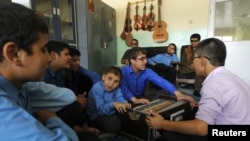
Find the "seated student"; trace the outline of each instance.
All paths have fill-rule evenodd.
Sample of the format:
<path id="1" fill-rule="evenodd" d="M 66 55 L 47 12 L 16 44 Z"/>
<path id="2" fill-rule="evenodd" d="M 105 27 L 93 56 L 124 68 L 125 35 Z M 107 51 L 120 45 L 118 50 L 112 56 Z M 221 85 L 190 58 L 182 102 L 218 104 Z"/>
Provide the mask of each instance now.
<path id="1" fill-rule="evenodd" d="M 172 67 L 172 63 L 177 63 L 179 62 L 178 58 L 175 53 L 176 53 L 176 45 L 174 43 L 170 43 L 166 48 L 166 52 L 164 53 L 158 54 L 152 57 L 147 59 L 149 66 L 150 64 L 150 68 L 156 72 L 156 73 L 169 81 L 174 84 L 175 84 L 176 76 L 176 69 Z"/>
<path id="2" fill-rule="evenodd" d="M 70 64 L 70 69 L 67 69 L 65 81 L 65 85 L 68 89 L 69 88 L 74 91 L 76 95 L 82 94 L 86 92 L 88 95 L 88 93 L 91 88 L 93 84 L 101 80 L 100 75 L 95 72 L 82 67 L 81 65 L 80 67 L 80 56 L 81 54 L 79 50 L 75 48 L 71 47 L 69 49 L 70 55 L 72 58 L 72 60 Z"/>
<path id="3" fill-rule="evenodd" d="M 89 93 L 89 96 L 87 104 L 87 114 L 90 120 L 93 122 L 94 126 L 101 130 L 101 131 L 111 133 L 117 133 L 120 131 L 121 127 L 121 120 L 118 114 L 119 113 L 123 113 L 127 111 L 127 109 L 131 109 L 131 104 L 128 103 L 124 98 L 120 88 L 119 87 L 120 82 L 122 78 L 122 73 L 119 67 L 112 66 L 106 70 L 102 76 L 102 81 L 100 81 L 95 84 L 94 84 Z"/>
<path id="4" fill-rule="evenodd" d="M 161 129 L 166 131 L 163 132 L 162 141 L 171 141 L 180 140 L 184 141 L 207 140 L 204 136 L 208 135 L 208 125 L 249 125 L 250 121 L 250 108 L 241 108 L 244 107 L 250 107 L 250 92 L 250 86 L 234 74 L 229 71 L 224 67 L 226 58 L 226 47 L 224 43 L 220 40 L 215 38 L 209 38 L 200 42 L 195 52 L 193 61 L 193 65 L 196 75 L 206 77 L 203 83 L 201 90 L 201 98 L 198 110 L 196 114 L 195 119 L 191 120 L 183 121 L 170 121 L 166 120 L 161 116 L 153 111 L 151 112 L 151 116 L 147 116 L 146 122 L 149 127 L 155 129 Z"/>
<path id="5" fill-rule="evenodd" d="M 190 36 L 190 42 L 191 44 L 186 48 L 181 56 L 181 61 L 179 66 L 178 77 L 179 78 L 195 79 L 194 90 L 193 94 L 196 96 L 200 97 L 200 91 L 202 84 L 203 80 L 204 82 L 204 78 L 203 76 L 199 76 L 195 75 L 195 72 L 192 65 L 194 53 L 197 48 L 197 46 L 199 43 L 201 38 L 200 34 L 196 33 L 195 33 Z"/>
<path id="6" fill-rule="evenodd" d="M 123 55 L 121 60 L 121 64 L 128 65 L 129 63 L 129 49 L 127 49 Z M 139 43 L 137 39 L 132 39 L 131 42 L 131 46 L 129 47 L 134 48 L 139 46 Z"/>
<path id="7" fill-rule="evenodd" d="M 0 140 L 5 141 L 39 141 L 37 140 L 46 141 L 78 141 L 78 138 L 75 132 L 59 118 L 57 116 L 55 112 L 43 109 L 38 110 L 34 115 L 32 112 L 32 108 L 30 104 L 29 93 L 23 85 L 27 82 L 34 82 L 43 80 L 45 70 L 49 61 L 47 49 L 46 49 L 45 45 L 48 39 L 48 26 L 37 16 L 35 12 L 21 5 L 13 3 L 6 4 L 0 3 L 0 47 L 1 52 L 0 59 L 0 118 L 1 116 L 0 125 L 0 133 L 1 135 Z"/>
<path id="8" fill-rule="evenodd" d="M 45 74 L 45 78 L 44 81 L 49 84 L 53 84 L 59 87 L 66 87 L 65 84 L 65 76 L 66 74 L 65 69 L 69 69 L 72 57 L 70 56 L 69 51 L 70 46 L 66 43 L 59 41 L 52 41 L 52 40 L 48 42 L 46 46 L 48 50 L 50 58 L 50 63 L 49 61 L 48 67 Z M 87 119 L 85 114 L 86 100 L 85 94 L 78 94 L 77 97 L 77 101 L 72 104 L 71 107 L 64 108 L 64 109 L 57 112 L 58 115 L 68 124 L 77 132 L 88 131 L 88 132 L 92 132 L 94 134 L 98 134 L 99 130 L 96 129 L 91 127 L 88 127 L 87 123 Z M 72 115 L 76 113 L 78 113 L 77 119 L 70 115 Z M 69 114 L 69 113 L 73 113 L 73 114 Z"/>
<path id="9" fill-rule="evenodd" d="M 126 100 L 133 102 L 135 104 L 150 104 L 150 101 L 146 98 L 144 98 L 144 94 L 146 89 L 146 86 L 148 81 L 162 88 L 171 94 L 176 96 L 177 100 L 184 99 L 190 101 L 192 105 L 194 103 L 194 99 L 191 97 L 183 94 L 176 89 L 174 85 L 165 79 L 162 78 L 149 68 L 146 68 L 147 61 L 146 54 L 146 50 L 142 48 L 138 47 L 130 49 L 130 55 L 129 59 L 130 65 L 122 66 L 121 71 L 122 69 L 123 77 L 121 85 L 122 91 Z M 158 95 L 153 95 L 154 97 Z M 152 98 L 149 99 L 152 100 Z"/>

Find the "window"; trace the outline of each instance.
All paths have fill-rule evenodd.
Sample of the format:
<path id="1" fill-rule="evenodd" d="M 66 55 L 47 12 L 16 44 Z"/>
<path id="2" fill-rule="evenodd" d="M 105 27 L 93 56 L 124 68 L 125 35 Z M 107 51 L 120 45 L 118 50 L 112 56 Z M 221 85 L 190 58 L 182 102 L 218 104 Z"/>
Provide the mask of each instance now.
<path id="1" fill-rule="evenodd" d="M 224 41 L 241 41 L 250 40 L 250 1 L 248 0 L 211 0 L 211 6 L 210 27 L 210 35 L 218 38 Z"/>

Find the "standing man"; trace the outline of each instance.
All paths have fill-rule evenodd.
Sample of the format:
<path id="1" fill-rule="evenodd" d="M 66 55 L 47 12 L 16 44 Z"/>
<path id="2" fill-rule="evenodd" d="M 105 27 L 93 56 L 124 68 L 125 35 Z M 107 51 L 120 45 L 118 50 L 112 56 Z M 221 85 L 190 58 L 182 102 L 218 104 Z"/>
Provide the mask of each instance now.
<path id="1" fill-rule="evenodd" d="M 178 76 L 180 78 L 195 79 L 194 90 L 194 95 L 201 97 L 200 96 L 201 83 L 203 82 L 204 78 L 205 77 L 200 76 L 196 76 L 195 72 L 192 65 L 193 61 L 193 59 L 194 53 L 197 47 L 197 46 L 200 42 L 201 37 L 200 34 L 196 33 L 195 33 L 190 36 L 190 42 L 191 44 L 187 47 L 185 49 L 183 53 L 182 55 L 181 53 L 181 59 Z"/>

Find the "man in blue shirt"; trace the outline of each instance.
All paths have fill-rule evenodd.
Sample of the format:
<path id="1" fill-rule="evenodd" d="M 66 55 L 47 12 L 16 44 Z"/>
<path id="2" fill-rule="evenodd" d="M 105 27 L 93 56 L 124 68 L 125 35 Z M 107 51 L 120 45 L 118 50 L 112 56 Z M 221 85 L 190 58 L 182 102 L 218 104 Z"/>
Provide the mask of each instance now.
<path id="1" fill-rule="evenodd" d="M 70 65 L 70 68 L 66 70 L 66 76 L 65 85 L 68 89 L 69 88 L 74 91 L 76 95 L 86 92 L 87 95 L 90 89 L 91 89 L 92 85 L 101 80 L 100 75 L 95 72 L 87 69 L 81 66 L 80 65 L 80 58 L 81 54 L 79 50 L 75 48 L 71 47 L 69 49 L 70 55 L 72 58 Z"/>
<path id="2" fill-rule="evenodd" d="M 37 16 L 35 12 L 21 5 L 11 3 L 9 4 L 5 4 L 1 3 L 0 6 L 0 43 L 1 47 L 0 64 L 0 118 L 1 116 L 0 125 L 0 140 L 5 141 L 60 141 L 78 141 L 78 138 L 73 130 L 68 126 L 52 111 L 44 109 L 37 110 L 36 114 L 32 114 L 32 109 L 30 101 L 29 92 L 23 85 L 29 81 L 40 81 L 43 79 L 45 70 L 49 61 L 48 54 L 45 44 L 47 43 L 48 37 L 48 29 L 46 24 Z"/>
<path id="3" fill-rule="evenodd" d="M 65 69 L 70 68 L 70 63 L 72 58 L 69 53 L 69 50 L 70 46 L 66 43 L 59 41 L 55 41 L 51 40 L 46 45 L 51 59 L 48 67 L 45 74 L 45 78 L 44 80 L 46 83 L 53 84 L 60 87 L 65 87 L 65 82 L 64 84 L 65 78 Z"/>
<path id="4" fill-rule="evenodd" d="M 175 53 L 176 53 L 176 45 L 174 43 L 170 43 L 166 48 L 166 52 L 165 53 L 161 53 L 156 55 L 152 57 L 147 60 L 150 68 L 156 72 L 156 73 L 169 81 L 174 84 L 175 84 L 176 80 L 176 71 L 175 67 L 172 66 L 174 62 L 176 65 L 179 61 L 179 60 Z"/>
<path id="5" fill-rule="evenodd" d="M 149 100 L 145 98 L 141 98 L 141 97 L 144 93 L 146 89 L 147 82 L 149 81 L 158 86 L 162 88 L 171 94 L 176 96 L 177 100 L 184 99 L 188 100 L 192 104 L 194 104 L 194 99 L 191 97 L 183 94 L 176 89 L 175 86 L 155 73 L 155 72 L 148 68 L 146 68 L 147 59 L 146 56 L 146 50 L 143 49 L 139 47 L 134 48 L 130 49 L 130 57 L 129 59 L 130 65 L 124 66 L 121 68 L 123 75 L 121 86 L 124 97 L 135 104 L 140 104 L 138 103 L 145 104 L 150 104 Z"/>

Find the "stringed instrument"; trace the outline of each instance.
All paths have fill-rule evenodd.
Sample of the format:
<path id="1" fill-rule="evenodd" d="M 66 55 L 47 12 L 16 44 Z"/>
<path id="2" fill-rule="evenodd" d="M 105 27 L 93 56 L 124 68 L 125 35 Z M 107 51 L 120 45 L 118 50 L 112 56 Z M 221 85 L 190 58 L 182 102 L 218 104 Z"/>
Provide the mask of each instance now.
<path id="1" fill-rule="evenodd" d="M 162 0 L 158 0 L 158 22 L 155 23 L 155 30 L 153 34 L 153 40 L 156 42 L 163 42 L 167 40 L 168 38 L 168 34 L 166 30 L 166 27 L 167 25 L 165 21 L 161 20 L 161 8 Z"/>
<path id="2" fill-rule="evenodd" d="M 88 11 L 90 12 L 94 12 L 94 5 L 93 0 L 88 0 Z"/>
<path id="3" fill-rule="evenodd" d="M 125 18 L 124 27 L 123 31 L 120 36 L 121 38 L 121 39 L 125 40 L 127 35 L 128 30 L 132 31 L 132 27 L 128 27 L 131 23 L 131 19 L 129 17 L 129 10 L 128 12 L 129 2 L 127 5 L 127 10 Z"/>
<path id="4" fill-rule="evenodd" d="M 132 45 L 131 44 L 131 42 L 133 38 L 131 33 L 132 29 L 131 23 L 130 12 L 130 2 L 128 2 L 127 9 L 127 10 L 126 25 L 124 30 L 127 32 L 126 39 L 125 37 L 125 42 L 127 45 L 128 46 Z"/>
<path id="5" fill-rule="evenodd" d="M 143 14 L 141 28 L 143 30 L 147 30 L 148 29 L 147 22 L 147 18 L 148 18 L 146 14 L 146 0 L 144 0 Z"/>
<path id="6" fill-rule="evenodd" d="M 154 22 L 155 18 L 155 14 L 151 11 L 153 11 L 153 5 L 151 1 L 150 12 L 148 15 L 147 22 L 148 29 L 149 31 L 153 31 L 154 30 L 155 20 Z"/>
<path id="7" fill-rule="evenodd" d="M 141 29 L 141 17 L 142 16 L 138 15 L 138 10 L 139 6 L 138 8 L 138 2 L 136 2 L 136 8 L 135 6 L 136 11 L 136 15 L 134 17 L 134 29 L 137 31 Z"/>

